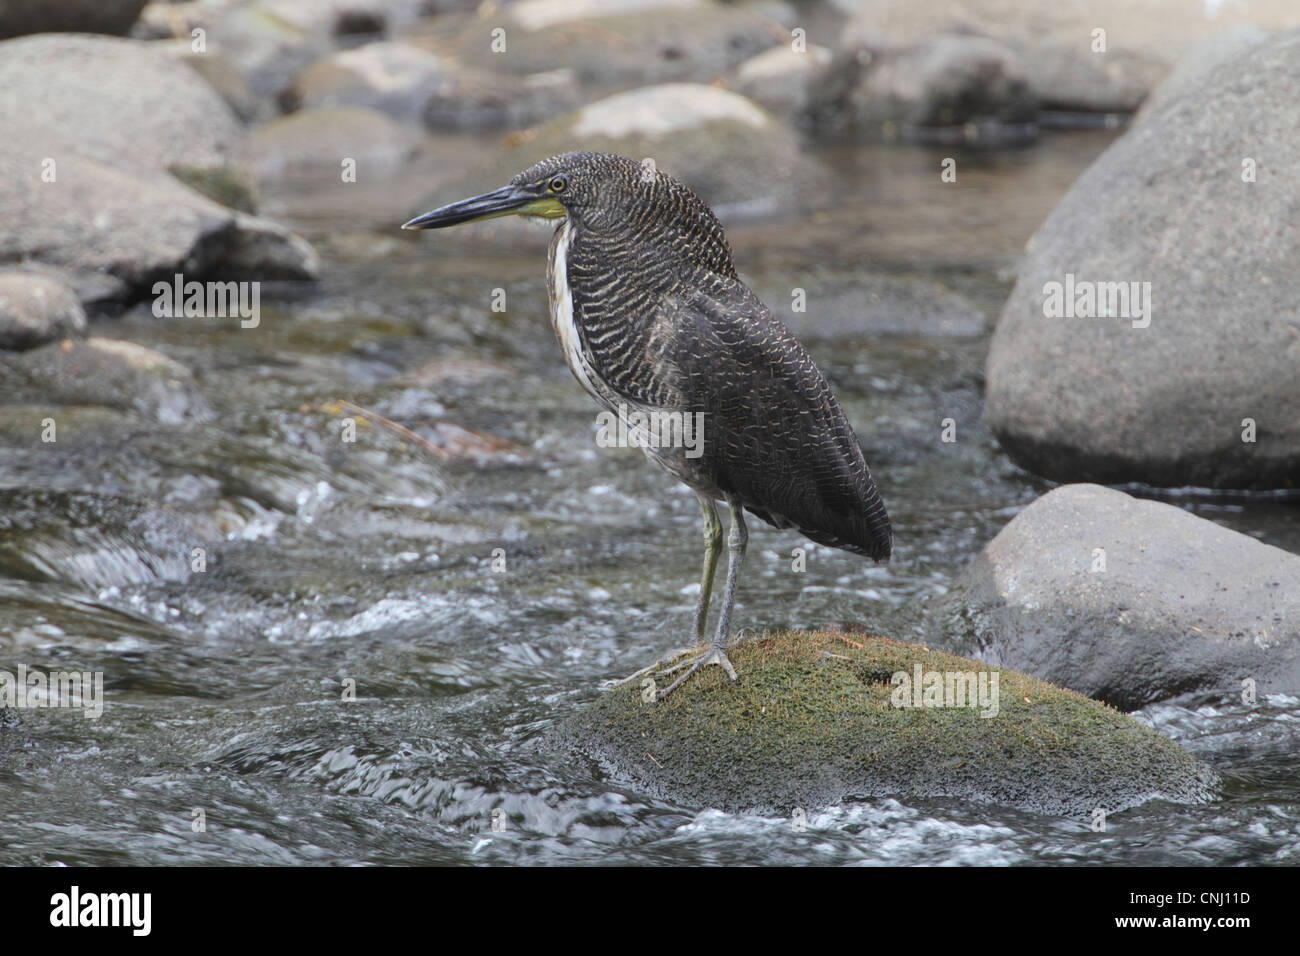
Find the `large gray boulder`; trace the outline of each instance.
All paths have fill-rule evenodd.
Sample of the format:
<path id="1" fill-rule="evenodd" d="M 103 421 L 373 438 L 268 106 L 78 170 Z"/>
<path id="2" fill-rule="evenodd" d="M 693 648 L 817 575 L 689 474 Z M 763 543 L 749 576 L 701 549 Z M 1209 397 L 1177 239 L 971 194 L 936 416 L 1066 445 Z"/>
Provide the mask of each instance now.
<path id="1" fill-rule="evenodd" d="M 1300 197 L 1292 172 L 1300 141 L 1294 106 L 1300 99 L 1300 31 L 1292 31 L 1212 68 L 1198 85 L 1125 134 L 1080 177 L 1034 236 L 992 341 L 987 364 L 988 417 L 1005 450 L 1023 467 L 1054 480 L 1227 488 L 1276 488 L 1300 485 L 1300 225 Z M 1093 292 L 1122 317 L 1064 317 L 1103 313 L 1102 302 L 1088 304 Z"/>
<path id="2" fill-rule="evenodd" d="M 109 279 L 115 284 L 110 297 L 126 299 L 148 295 L 154 282 L 181 273 L 188 279 L 310 279 L 318 274 L 318 256 L 305 240 L 274 222 L 235 211 L 202 196 L 165 173 L 136 164 L 120 166 L 80 153 L 74 133 L 26 118 L 18 122 L 19 135 L 0 139 L 0 168 L 27 171 L 25 175 L 0 176 L 0 263 L 34 262 L 60 267 L 70 273 Z M 43 183 L 39 173 L 47 158 L 56 158 L 56 180 Z M 109 297 L 99 288 L 95 298 Z"/>
<path id="3" fill-rule="evenodd" d="M 928 616 L 928 642 L 1034 675 L 1127 710 L 1188 693 L 1212 693 L 1240 701 L 1245 679 L 1252 679 L 1257 693 L 1300 694 L 1300 557 L 1170 506 L 1095 485 L 1082 484 L 1060 487 L 1032 503 L 992 540 Z"/>
<path id="4" fill-rule="evenodd" d="M 0 114 L 7 118 L 0 144 L 0 263 L 36 263 L 65 269 L 74 287 L 98 298 L 131 298 L 146 293 L 153 280 L 182 272 L 189 278 L 306 279 L 317 275 L 317 257 L 306 241 L 273 222 L 251 216 L 252 180 L 240 159 L 244 129 L 223 99 L 183 62 L 140 41 L 75 35 L 41 35 L 0 42 Z"/>
<path id="5" fill-rule="evenodd" d="M 237 155 L 243 133 L 242 125 L 220 95 L 198 75 L 175 58 L 142 41 L 83 35 L 39 35 L 0 42 L 0 116 L 6 117 L 6 127 L 35 120 L 66 132 L 62 144 L 74 147 L 78 155 L 119 166 L 134 165 L 201 175 L 222 171 L 235 178 L 244 174 Z M 61 158 L 52 145 L 48 157 Z"/>

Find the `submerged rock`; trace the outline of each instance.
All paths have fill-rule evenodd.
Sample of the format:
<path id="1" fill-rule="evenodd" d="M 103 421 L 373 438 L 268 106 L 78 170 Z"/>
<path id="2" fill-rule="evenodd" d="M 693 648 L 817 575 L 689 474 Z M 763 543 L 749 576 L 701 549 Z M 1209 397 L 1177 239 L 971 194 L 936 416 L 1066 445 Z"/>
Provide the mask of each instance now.
<path id="1" fill-rule="evenodd" d="M 0 490 L 0 575 L 31 581 L 53 581 L 91 589 L 168 581 L 184 582 L 190 577 L 190 550 L 201 544 L 183 520 L 174 513 L 130 498 L 84 491 L 52 491 L 41 489 L 15 488 Z"/>
<path id="2" fill-rule="evenodd" d="M 1285 488 L 1300 485 L 1300 274 L 1300 201 L 1288 159 L 1300 153 L 1300 127 L 1293 119 L 1300 96 L 1299 29 L 1249 48 L 1205 73 L 1194 87 L 1124 134 L 1076 181 L 1031 240 L 1014 289 L 1003 310 L 987 358 L 988 417 L 1003 448 L 1024 468 L 1054 480 L 1225 488 Z"/>
<path id="3" fill-rule="evenodd" d="M 1172 506 L 1094 485 L 1067 485 L 1039 498 L 1008 524 L 970 565 L 928 617 L 929 641 L 997 664 L 1016 668 L 1127 710 L 1187 693 L 1217 693 L 1240 700 L 1244 679 L 1252 679 L 1257 693 L 1300 694 L 1300 558 Z"/>
<path id="4" fill-rule="evenodd" d="M 165 424 L 212 419 L 214 413 L 186 367 L 156 351 L 127 341 L 93 337 L 79 341 L 65 340 L 0 360 L 0 403 L 42 402 L 51 405 L 99 405 L 124 410 Z M 58 415 L 50 412 L 57 426 Z"/>
<path id="5" fill-rule="evenodd" d="M 637 679 L 615 687 L 558 728 L 558 743 L 597 761 L 606 772 L 656 797 L 693 807 L 711 806 L 726 810 L 805 811 L 851 799 L 886 795 L 923 798 L 954 797 L 1076 818 L 1089 817 L 1098 807 L 1111 814 L 1157 797 L 1190 804 L 1212 798 L 1218 775 L 1167 738 L 1131 718 L 1094 701 L 1008 669 L 997 669 L 946 653 L 877 637 L 820 632 L 768 634 L 728 650 L 740 678 L 731 683 L 718 667 L 703 670 L 665 700 L 646 704 Z M 896 682 L 896 673 L 914 679 L 919 670 L 924 688 L 935 673 L 956 692 L 956 675 L 984 674 L 985 706 L 896 706 L 896 702 L 925 700 L 913 687 Z"/>

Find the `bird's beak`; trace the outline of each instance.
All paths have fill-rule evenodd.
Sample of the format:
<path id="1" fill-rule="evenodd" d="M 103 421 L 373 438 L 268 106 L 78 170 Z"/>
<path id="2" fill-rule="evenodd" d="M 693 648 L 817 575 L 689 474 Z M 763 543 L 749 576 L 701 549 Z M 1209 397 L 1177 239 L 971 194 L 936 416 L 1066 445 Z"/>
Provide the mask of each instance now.
<path id="1" fill-rule="evenodd" d="M 535 187 L 523 185 L 510 185 L 485 194 L 456 202 L 418 216 L 403 224 L 402 229 L 415 230 L 441 228 L 492 218 L 521 214 L 555 218 L 565 215 L 564 207 L 558 200 L 548 195 L 539 195 Z"/>

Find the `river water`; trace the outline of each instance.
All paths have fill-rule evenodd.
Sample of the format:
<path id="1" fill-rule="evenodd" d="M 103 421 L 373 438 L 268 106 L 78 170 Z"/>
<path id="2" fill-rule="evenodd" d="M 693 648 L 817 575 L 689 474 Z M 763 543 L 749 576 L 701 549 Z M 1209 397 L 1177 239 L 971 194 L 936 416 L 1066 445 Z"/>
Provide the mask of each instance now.
<path id="1" fill-rule="evenodd" d="M 68 410 L 81 438 L 39 448 L 14 424 L 0 430 L 0 488 L 131 496 L 181 519 L 207 550 L 202 573 L 169 566 L 108 516 L 68 536 L 32 540 L 52 573 L 0 579 L 0 668 L 103 671 L 107 705 L 94 721 L 73 710 L 21 710 L 22 724 L 0 728 L 0 864 L 854 863 L 1300 864 L 1300 700 L 1273 696 L 1252 707 L 1220 699 L 1156 705 L 1138 714 L 1228 775 L 1223 801 L 1194 809 L 1155 803 L 1112 817 L 1104 833 L 1080 823 L 952 801 L 874 799 L 812 812 L 802 833 L 784 819 L 685 808 L 649 799 L 546 747 L 546 730 L 598 694 L 601 681 L 629 673 L 688 642 L 701 553 L 694 497 L 631 450 L 597 448 L 595 408 L 566 371 L 545 315 L 544 239 L 468 227 L 420 239 L 403 235 L 377 192 L 346 206 L 268 195 L 268 208 L 308 232 L 328 265 L 318 288 L 266 287 L 257 330 L 222 319 L 157 320 L 142 306 L 93 330 L 155 347 L 192 368 L 217 417 L 199 425 L 161 426 L 95 410 Z M 897 555 L 882 568 L 753 522 L 736 614 L 738 625 L 800 627 L 842 624 L 918 640 L 924 607 L 1016 512 L 1051 486 L 1017 469 L 998 449 L 982 416 L 982 371 L 990 327 L 1009 289 L 1018 251 L 1063 191 L 1114 134 L 1064 133 L 1017 152 L 958 154 L 958 183 L 939 182 L 941 152 L 902 148 L 823 153 L 838 197 L 798 221 L 737 224 L 730 232 L 741 273 L 803 337 L 855 424 L 896 526 Z M 1186 494 L 1170 498 L 1192 511 L 1292 551 L 1300 551 L 1300 510 L 1287 498 Z M 815 307 L 862 291 L 882 313 L 958 293 L 976 308 L 939 335 L 886 334 Z M 340 440 L 341 399 L 377 411 L 444 449 L 448 458 L 363 420 L 353 443 Z M 785 316 L 793 287 L 806 288 L 809 313 Z M 793 548 L 806 548 L 806 571 L 792 571 Z M 494 289 L 506 290 L 506 312 L 490 310 Z M 380 190 L 389 198 L 419 191 L 409 183 Z M 956 442 L 939 440 L 944 418 L 954 421 Z"/>

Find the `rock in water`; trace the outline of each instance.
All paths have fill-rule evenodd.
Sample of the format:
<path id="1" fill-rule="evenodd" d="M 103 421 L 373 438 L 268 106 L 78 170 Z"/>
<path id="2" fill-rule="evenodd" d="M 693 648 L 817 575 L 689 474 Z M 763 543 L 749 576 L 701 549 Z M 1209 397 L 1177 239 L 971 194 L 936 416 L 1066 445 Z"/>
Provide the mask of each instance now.
<path id="1" fill-rule="evenodd" d="M 928 618 L 929 642 L 1021 670 L 1127 710 L 1190 692 L 1216 692 L 1240 701 L 1245 678 L 1252 678 L 1257 693 L 1300 694 L 1300 558 L 1167 504 L 1140 499 L 1095 485 L 1070 485 L 1056 489 L 1031 504 L 991 541 Z"/>
<path id="2" fill-rule="evenodd" d="M 1280 488 L 1300 485 L 1300 201 L 1292 166 L 1300 146 L 1294 106 L 1300 99 L 1300 31 L 1291 31 L 1231 58 L 1204 74 L 1198 84 L 1121 137 L 1081 176 L 1035 235 L 991 343 L 987 366 L 988 419 L 1005 449 L 1022 467 L 1055 480 L 1226 488 Z"/>
<path id="3" fill-rule="evenodd" d="M 734 684 L 716 667 L 703 670 L 664 701 L 644 703 L 645 689 L 634 679 L 604 694 L 556 730 L 557 744 L 595 760 L 605 771 L 651 795 L 687 806 L 789 813 L 872 796 L 952 797 L 1083 819 L 1099 808 L 1110 814 L 1156 797 L 1187 803 L 1211 799 L 1218 775 L 1170 740 L 1128 716 L 1089 699 L 1010 670 L 879 637 L 802 632 L 770 634 L 727 651 L 740 677 Z M 957 701 L 957 674 L 985 692 L 972 706 L 896 706 L 926 699 L 910 685 L 920 670 L 922 690 L 938 673 L 949 704 Z M 894 675 L 908 676 L 906 689 Z"/>
<path id="4" fill-rule="evenodd" d="M 84 334 L 86 326 L 86 315 L 76 292 L 56 276 L 38 271 L 18 270 L 0 270 L 0 350 L 26 350 L 64 337 Z"/>

